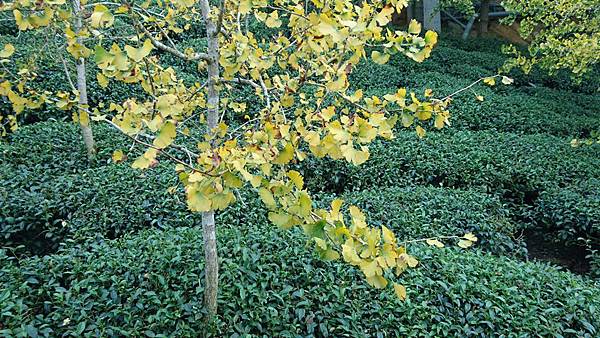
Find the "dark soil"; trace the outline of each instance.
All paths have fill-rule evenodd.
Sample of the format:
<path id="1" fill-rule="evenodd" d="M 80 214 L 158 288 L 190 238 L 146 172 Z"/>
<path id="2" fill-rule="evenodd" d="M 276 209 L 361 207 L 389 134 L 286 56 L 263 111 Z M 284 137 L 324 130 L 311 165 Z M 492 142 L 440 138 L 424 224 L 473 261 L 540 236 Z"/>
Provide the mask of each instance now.
<path id="1" fill-rule="evenodd" d="M 585 247 L 576 245 L 570 246 L 565 246 L 550 240 L 550 235 L 531 231 L 525 233 L 525 239 L 528 251 L 528 259 L 549 262 L 555 265 L 563 267 L 574 273 L 581 274 L 587 274 L 590 270 L 589 262 L 586 258 L 587 252 Z"/>

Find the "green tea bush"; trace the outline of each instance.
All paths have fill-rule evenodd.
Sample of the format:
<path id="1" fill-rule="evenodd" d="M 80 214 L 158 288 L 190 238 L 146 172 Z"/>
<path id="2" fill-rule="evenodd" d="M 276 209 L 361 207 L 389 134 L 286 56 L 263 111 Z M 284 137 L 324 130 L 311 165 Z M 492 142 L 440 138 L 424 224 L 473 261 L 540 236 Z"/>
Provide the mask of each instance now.
<path id="1" fill-rule="evenodd" d="M 593 115 L 599 112 L 597 108 L 593 111 L 577 105 L 566 106 L 559 98 L 551 101 L 536 98 L 518 91 L 511 90 L 504 93 L 494 92 L 483 94 L 484 98 L 483 102 L 476 101 L 473 95 L 463 95 L 456 98 L 451 107 L 451 121 L 454 128 L 465 130 L 494 130 L 505 132 L 529 134 L 544 133 L 558 136 L 581 137 L 589 137 L 590 132 L 599 128 L 598 117 Z M 478 93 L 483 90 L 477 89 Z"/>
<path id="2" fill-rule="evenodd" d="M 27 250 L 33 253 L 42 253 L 54 250 L 65 240 L 92 234 L 114 238 L 129 232 L 152 226 L 194 224 L 200 218 L 188 212 L 182 191 L 176 189 L 174 193 L 166 192 L 169 187 L 178 185 L 178 180 L 170 166 L 162 166 L 144 173 L 130 168 L 128 163 L 84 170 L 73 174 L 52 175 L 39 170 L 28 171 L 22 168 L 16 170 L 12 167 L 2 166 L 0 172 L 12 172 L 12 177 L 4 178 L 0 183 L 0 234 L 5 245 L 14 246 L 25 244 Z"/>
<path id="3" fill-rule="evenodd" d="M 365 191 L 348 193 L 342 196 L 348 205 L 357 205 L 364 211 L 370 224 L 377 226 L 385 225 L 394 231 L 398 237 L 405 240 L 425 238 L 443 235 L 461 235 L 465 233 L 472 232 L 478 235 L 480 247 L 488 251 L 501 254 L 523 254 L 522 244 L 513 238 L 516 228 L 509 220 L 509 210 L 500 203 L 498 199 L 485 194 L 466 190 L 417 186 L 404 188 L 384 188 Z M 327 205 L 335 196 L 323 195 L 321 203 Z"/>
<path id="4" fill-rule="evenodd" d="M 527 193 L 538 193 L 550 187 L 562 186 L 600 176 L 600 172 L 596 164 L 600 153 L 600 147 L 572 148 L 566 139 L 545 135 L 521 135 L 488 131 L 471 132 L 465 131 L 442 133 L 430 132 L 426 138 L 420 140 L 413 131 L 400 131 L 394 140 L 376 142 L 370 147 L 371 157 L 363 166 L 342 165 L 329 160 L 310 160 L 305 162 L 303 169 L 306 181 L 312 190 L 353 191 L 372 189 L 376 187 L 407 186 L 418 184 L 459 188 L 471 188 L 500 195 L 518 194 L 522 201 Z"/>
<path id="5" fill-rule="evenodd" d="M 0 142 L 0 164 L 10 165 L 24 169 L 30 169 L 37 168 L 44 171 L 57 171 L 63 174 L 70 173 L 87 168 L 105 164 L 111 157 L 113 151 L 120 148 L 129 148 L 131 141 L 108 125 L 96 123 L 92 124 L 97 150 L 96 164 L 89 163 L 78 124 L 67 122 L 42 122 L 20 127 L 16 132 L 10 135 L 9 140 Z"/>
<path id="6" fill-rule="evenodd" d="M 600 179 L 596 178 L 590 178 L 590 179 L 571 186 L 551 189 L 541 193 L 536 206 L 536 220 L 538 225 L 545 230 L 551 230 L 553 239 L 565 242 L 572 242 L 576 241 L 578 237 L 590 237 L 595 238 L 595 244 L 600 246 Z"/>
<path id="7" fill-rule="evenodd" d="M 525 263 L 483 254 L 477 250 L 437 249 L 415 245 L 409 248 L 420 260 L 420 266 L 407 272 L 401 279 L 408 287 L 408 300 L 400 303 L 391 292 L 381 292 L 370 287 L 360 279 L 360 272 L 339 263 L 320 261 L 302 244 L 304 240 L 298 229 L 284 232 L 263 224 L 246 224 L 243 229 L 236 226 L 221 226 L 218 235 L 221 267 L 218 321 L 215 329 L 209 330 L 203 320 L 203 256 L 201 229 L 181 228 L 166 231 L 148 230 L 119 240 L 100 243 L 90 248 L 72 248 L 50 256 L 17 260 L 8 257 L 0 250 L 0 336 L 147 336 L 151 337 L 212 335 L 219 336 L 310 336 L 361 337 L 382 336 L 425 337 L 458 336 L 487 337 L 494 335 L 509 337 L 526 336 L 563 336 L 596 337 L 600 328 L 600 294 L 597 287 L 573 275 L 540 263 Z M 246 210 L 237 209 L 241 216 Z"/>

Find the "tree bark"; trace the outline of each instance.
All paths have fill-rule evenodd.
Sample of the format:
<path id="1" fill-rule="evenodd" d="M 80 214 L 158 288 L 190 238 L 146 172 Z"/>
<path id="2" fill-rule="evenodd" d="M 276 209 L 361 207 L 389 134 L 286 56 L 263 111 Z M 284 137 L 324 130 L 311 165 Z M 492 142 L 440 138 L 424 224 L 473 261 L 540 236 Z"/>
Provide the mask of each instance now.
<path id="1" fill-rule="evenodd" d="M 432 30 L 437 32 L 441 32 L 441 15 L 439 9 L 439 0 L 423 0 L 423 13 L 424 17 L 423 22 L 424 20 L 423 27 L 427 30 Z"/>
<path id="2" fill-rule="evenodd" d="M 480 23 L 479 32 L 480 34 L 484 34 L 488 32 L 489 20 L 489 14 L 490 0 L 482 0 L 481 2 L 481 6 L 479 16 L 479 25 Z"/>
<path id="3" fill-rule="evenodd" d="M 219 115 L 219 95 L 218 82 L 220 77 L 219 70 L 219 49 L 217 25 L 210 17 L 210 6 L 208 0 L 201 0 L 200 5 L 203 17 L 206 23 L 206 30 L 208 42 L 207 54 L 209 58 L 207 68 L 208 72 L 207 93 L 207 132 L 211 137 L 218 123 Z M 218 261 L 216 237 L 216 225 L 214 219 L 214 211 L 204 212 L 202 217 L 205 258 L 205 286 L 204 303 L 208 312 L 209 320 L 213 319 L 217 313 L 218 273 Z"/>
<path id="4" fill-rule="evenodd" d="M 213 210 L 202 214 L 202 219 L 205 259 L 205 280 L 204 303 L 210 319 L 212 319 L 217 313 L 218 276 L 218 259 L 216 237 L 216 229 Z"/>
<path id="5" fill-rule="evenodd" d="M 77 88 L 79 92 L 78 107 L 79 123 L 83 139 L 89 159 L 93 159 L 96 153 L 95 144 L 92 131 L 89 125 L 89 117 L 86 110 L 88 105 L 86 76 L 85 59 L 80 57 L 76 62 L 77 80 Z M 80 32 L 82 25 L 80 0 L 73 0 L 74 13 L 76 17 L 74 26 L 76 34 Z"/>

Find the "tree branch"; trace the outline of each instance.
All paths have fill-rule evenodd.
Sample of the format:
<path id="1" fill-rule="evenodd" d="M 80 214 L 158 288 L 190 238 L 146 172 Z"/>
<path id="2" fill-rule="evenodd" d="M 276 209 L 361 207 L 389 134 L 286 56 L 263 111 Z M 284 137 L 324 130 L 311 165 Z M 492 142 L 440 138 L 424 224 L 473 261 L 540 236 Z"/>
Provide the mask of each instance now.
<path id="1" fill-rule="evenodd" d="M 138 23 L 138 25 L 144 32 L 146 36 L 150 39 L 152 44 L 157 48 L 161 50 L 169 53 L 179 58 L 189 61 L 193 61 L 202 60 L 208 63 L 212 62 L 211 58 L 205 53 L 201 53 L 197 52 L 190 56 L 187 55 L 173 47 L 170 47 L 160 41 L 149 32 L 143 25 Z"/>

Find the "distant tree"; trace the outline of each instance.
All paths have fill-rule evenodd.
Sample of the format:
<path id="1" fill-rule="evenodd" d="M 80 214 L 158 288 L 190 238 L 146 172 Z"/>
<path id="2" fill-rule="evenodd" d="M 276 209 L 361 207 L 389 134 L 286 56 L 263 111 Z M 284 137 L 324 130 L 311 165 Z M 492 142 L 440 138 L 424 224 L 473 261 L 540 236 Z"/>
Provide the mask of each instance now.
<path id="1" fill-rule="evenodd" d="M 507 68 L 518 67 L 528 73 L 535 64 L 553 73 L 563 69 L 570 71 L 575 78 L 580 78 L 600 62 L 600 5 L 597 0 L 555 0 L 551 4 L 544 0 L 531 0 L 527 1 L 513 0 L 505 0 L 501 3 L 509 11 L 515 13 L 512 19 L 521 18 L 520 25 L 520 33 L 523 38 L 531 41 L 528 50 L 528 55 L 524 55 L 511 46 L 506 50 L 515 57 L 507 64 Z"/>
<path id="2" fill-rule="evenodd" d="M 513 14 L 504 22 L 511 23 L 519 18 L 521 37 L 530 42 L 527 55 L 523 55 L 515 46 L 507 46 L 505 51 L 514 57 L 506 64 L 505 70 L 517 67 L 529 73 L 535 64 L 551 73 L 564 69 L 571 71 L 575 78 L 579 78 L 597 65 L 600 59 L 600 7 L 597 0 L 560 0 L 551 2 L 540 0 L 523 1 L 519 0 L 503 0 L 501 4 L 505 10 Z M 480 32 L 487 32 L 490 0 L 440 0 L 441 8 L 452 8 L 469 15 L 474 14 L 477 5 L 480 9 Z"/>

